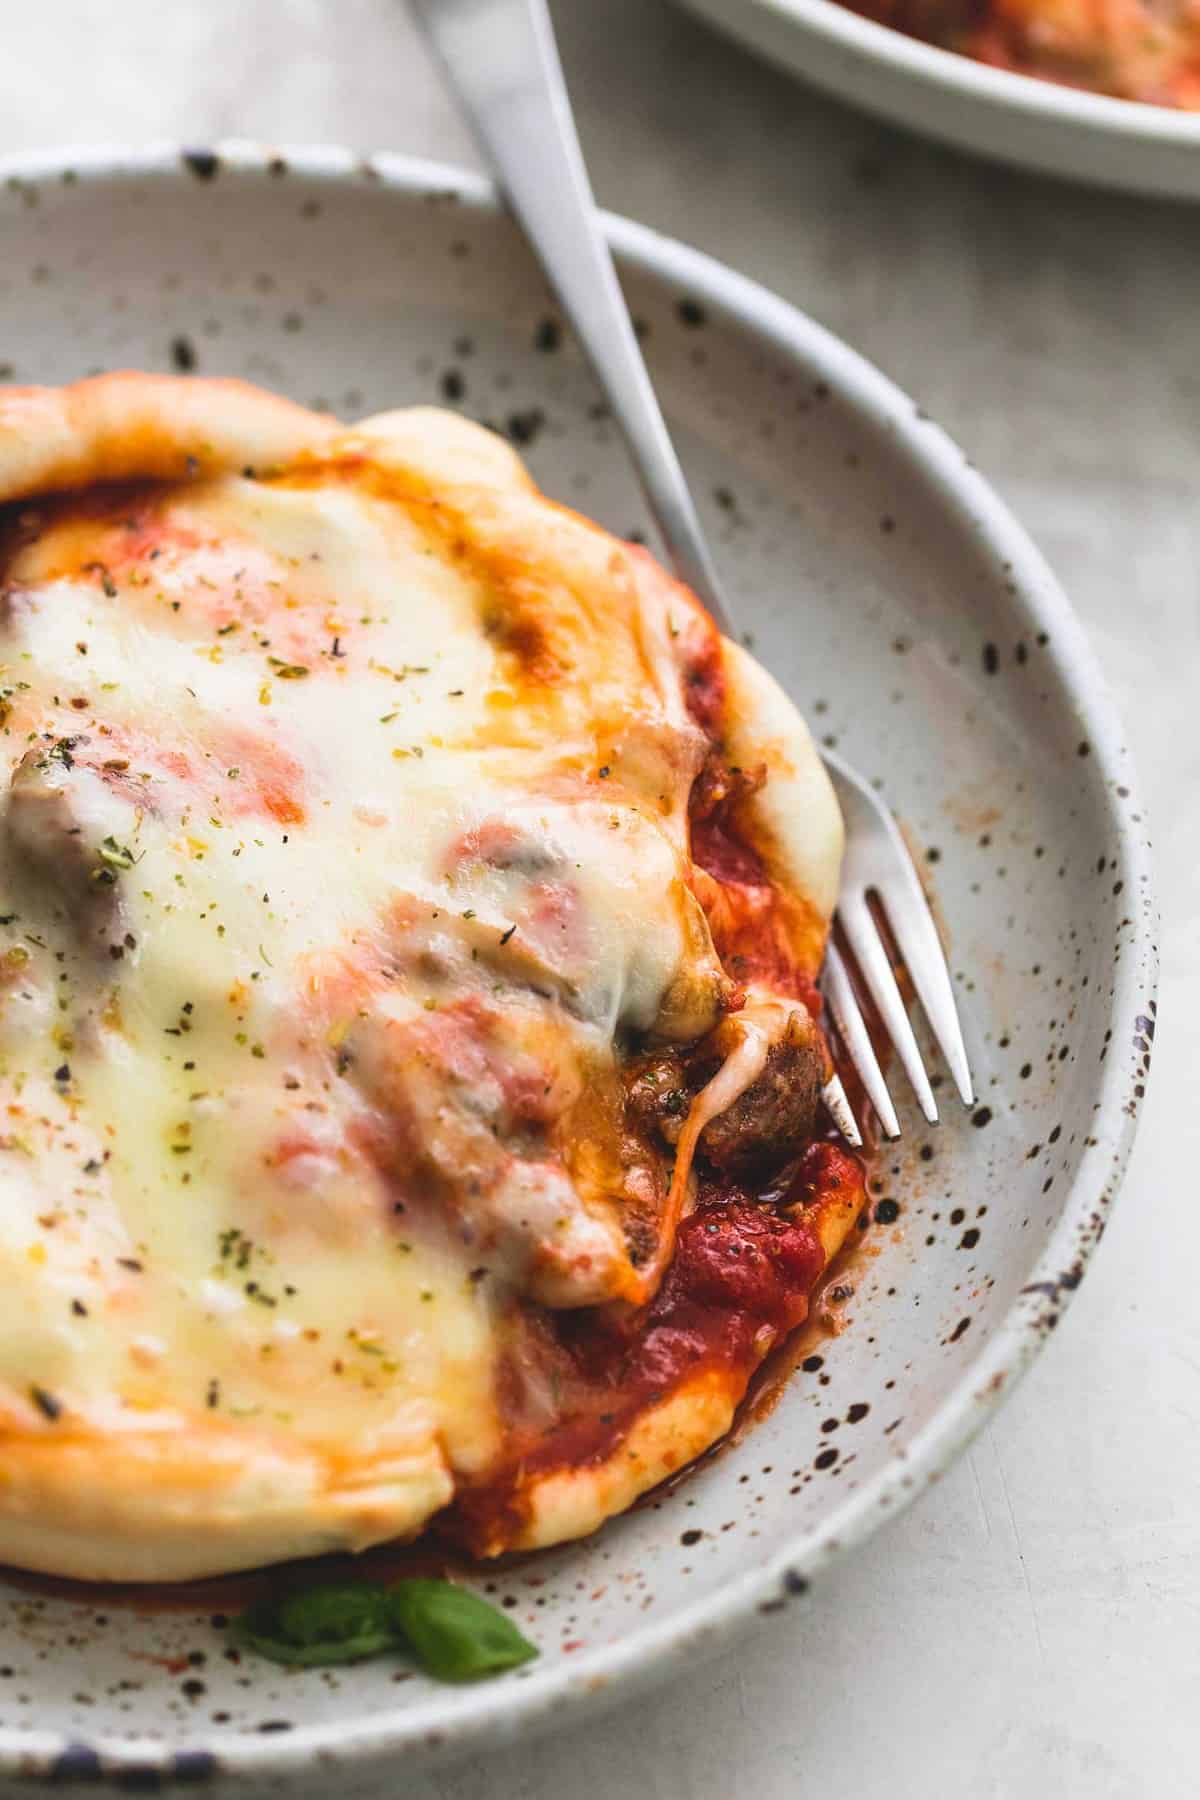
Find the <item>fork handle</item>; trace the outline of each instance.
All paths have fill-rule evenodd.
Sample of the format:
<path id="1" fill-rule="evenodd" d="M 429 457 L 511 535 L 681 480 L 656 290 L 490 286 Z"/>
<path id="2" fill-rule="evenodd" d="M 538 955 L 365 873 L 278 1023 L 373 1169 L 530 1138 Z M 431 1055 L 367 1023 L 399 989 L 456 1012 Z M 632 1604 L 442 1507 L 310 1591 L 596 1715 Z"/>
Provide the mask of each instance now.
<path id="1" fill-rule="evenodd" d="M 414 0 L 414 10 L 437 52 L 475 130 L 591 364 L 627 443 L 677 575 L 700 596 L 721 629 L 730 634 L 731 622 L 704 533 L 647 372 L 599 220 L 567 94 L 546 0 Z"/>

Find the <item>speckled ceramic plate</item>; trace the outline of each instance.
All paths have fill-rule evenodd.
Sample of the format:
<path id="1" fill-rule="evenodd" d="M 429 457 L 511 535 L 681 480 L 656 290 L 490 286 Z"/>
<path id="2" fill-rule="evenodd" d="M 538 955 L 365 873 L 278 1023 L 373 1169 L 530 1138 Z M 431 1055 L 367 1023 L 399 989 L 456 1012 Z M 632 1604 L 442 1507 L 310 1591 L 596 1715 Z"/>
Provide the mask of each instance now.
<path id="1" fill-rule="evenodd" d="M 1046 173 L 1113 187 L 1194 200 L 1200 198 L 1200 114 L 1083 91 L 988 65 L 920 41 L 854 13 L 836 0 L 681 0 L 684 5 L 793 72 L 884 118 L 965 149 Z"/>
<path id="2" fill-rule="evenodd" d="M 652 364 L 730 585 L 760 653 L 827 739 L 878 780 L 927 862 L 948 922 L 980 1102 L 966 1117 L 945 1088 L 947 1123 L 930 1132 L 910 1110 L 903 1150 L 879 1161 L 869 1230 L 847 1273 L 844 1333 L 813 1344 L 773 1413 L 686 1482 L 582 1544 L 479 1576 L 543 1648 L 539 1662 L 483 1688 L 445 1689 L 389 1665 L 291 1674 L 232 1655 L 211 1599 L 182 1612 L 138 1612 L 82 1590 L 66 1597 L 0 1582 L 0 1757 L 10 1774 L 142 1791 L 212 1781 L 222 1794 L 393 1795 L 401 1759 L 521 1734 L 674 1668 L 757 1615 L 774 1613 L 937 1475 L 1015 1382 L 1076 1287 L 1128 1152 L 1154 1031 L 1152 913 L 1143 830 L 1117 723 L 1064 597 L 1020 529 L 937 426 L 852 352 L 777 299 L 718 265 L 632 224 L 610 224 Z M 218 154 L 69 155 L 6 164 L 0 184 L 0 358 L 6 378 L 53 383 L 119 365 L 238 374 L 349 416 L 408 401 L 443 401 L 493 422 L 520 442 L 549 491 L 627 534 L 647 524 L 621 445 L 513 227 L 482 183 L 449 169 L 324 151 L 279 155 L 235 146 Z"/>

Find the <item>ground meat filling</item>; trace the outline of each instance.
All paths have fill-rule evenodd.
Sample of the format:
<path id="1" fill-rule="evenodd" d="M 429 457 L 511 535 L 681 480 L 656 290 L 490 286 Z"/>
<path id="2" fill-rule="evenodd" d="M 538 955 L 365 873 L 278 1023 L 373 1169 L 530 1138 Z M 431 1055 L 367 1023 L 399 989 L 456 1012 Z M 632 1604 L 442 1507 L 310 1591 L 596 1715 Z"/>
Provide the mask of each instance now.
<path id="1" fill-rule="evenodd" d="M 827 1054 L 820 1032 L 801 1009 L 790 1015 L 785 1036 L 770 1049 L 762 1074 L 728 1109 L 711 1120 L 700 1137 L 698 1151 L 715 1170 L 742 1178 L 769 1174 L 797 1156 L 815 1135 L 822 1088 L 827 1077 Z M 627 1105 L 636 1124 L 674 1146 L 695 1096 L 717 1071 L 719 1062 L 703 1044 L 688 1061 L 677 1055 L 658 1056 L 640 1066 L 627 1091 Z"/>
<path id="2" fill-rule="evenodd" d="M 816 1010 L 819 1000 L 790 964 L 782 973 L 772 966 L 773 919 L 766 907 L 776 890 L 760 858 L 747 839 L 740 813 L 767 780 L 767 770 L 735 767 L 715 748 L 693 785 L 688 807 L 695 886 L 727 969 L 738 964 L 740 979 L 761 978 L 767 992 L 795 994 L 798 1002 L 781 1037 L 771 1045 L 763 1071 L 735 1101 L 708 1121 L 697 1142 L 697 1155 L 711 1171 L 739 1181 L 768 1177 L 799 1156 L 816 1133 L 822 1089 L 831 1072 L 825 1040 L 800 995 Z M 729 1048 L 716 1031 L 689 1050 L 648 1055 L 628 1072 L 626 1091 L 627 1119 L 633 1131 L 673 1147 L 677 1144 L 695 1098 L 721 1067 Z M 737 1004 L 752 997 L 750 988 L 743 988 Z M 765 955 L 767 969 L 757 969 Z"/>
<path id="3" fill-rule="evenodd" d="M 740 1176 L 765 1173 L 794 1157 L 814 1136 L 822 1090 L 826 1077 L 826 1055 L 821 1036 L 805 1013 L 797 1011 L 790 1015 L 785 1036 L 770 1049 L 763 1073 L 732 1106 L 709 1121 L 698 1143 L 708 1162 L 721 1171 Z"/>

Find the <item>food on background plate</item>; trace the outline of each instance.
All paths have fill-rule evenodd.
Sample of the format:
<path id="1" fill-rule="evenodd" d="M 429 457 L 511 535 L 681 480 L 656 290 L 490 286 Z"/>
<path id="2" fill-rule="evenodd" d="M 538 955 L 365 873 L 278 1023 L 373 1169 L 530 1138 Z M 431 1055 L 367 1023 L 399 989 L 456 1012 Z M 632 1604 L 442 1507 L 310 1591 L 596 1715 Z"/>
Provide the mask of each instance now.
<path id="1" fill-rule="evenodd" d="M 180 1580 L 437 1532 L 481 1556 L 586 1534 L 723 1436 L 756 1368 L 806 1316 L 814 1289 L 861 1212 L 865 1178 L 820 1107 L 831 1068 L 815 988 L 838 884 L 842 821 L 808 731 L 776 683 L 649 556 L 541 496 L 507 444 L 457 417 L 417 408 L 346 426 L 240 383 L 124 374 L 0 394 L 0 745 L 0 1255 L 8 1297 L 0 1328 L 0 1560 L 57 1575 L 119 1581 Z"/>
<path id="2" fill-rule="evenodd" d="M 960 0 L 844 0 L 863 16 L 922 40 L 992 66 L 1107 95 L 1186 110 L 1200 110 L 1200 9 L 1194 0 L 1167 0 L 1165 5 L 1140 0 L 986 0 L 983 5 L 966 5 Z"/>

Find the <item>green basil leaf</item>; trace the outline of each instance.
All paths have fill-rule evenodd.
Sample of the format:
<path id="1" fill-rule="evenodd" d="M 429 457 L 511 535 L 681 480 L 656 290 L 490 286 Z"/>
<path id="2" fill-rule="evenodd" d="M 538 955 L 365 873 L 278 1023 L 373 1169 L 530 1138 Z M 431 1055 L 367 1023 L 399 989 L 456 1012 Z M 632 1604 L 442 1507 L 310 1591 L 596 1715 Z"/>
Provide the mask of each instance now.
<path id="1" fill-rule="evenodd" d="M 250 1608 L 234 1622 L 233 1635 L 238 1643 L 280 1663 L 297 1666 L 322 1666 L 359 1661 L 404 1645 L 392 1616 L 387 1592 L 366 1583 L 327 1586 L 270 1598 Z"/>
<path id="2" fill-rule="evenodd" d="M 444 1681 L 467 1681 L 501 1672 L 531 1660 L 539 1654 L 505 1614 L 466 1588 L 444 1580 L 412 1579 L 399 1582 L 390 1592 L 391 1617 L 426 1672 Z"/>

